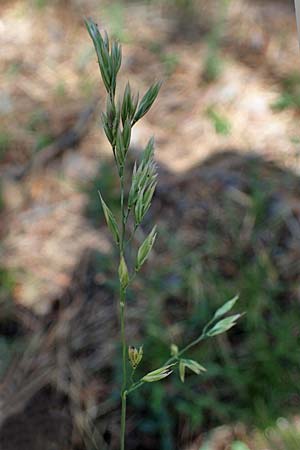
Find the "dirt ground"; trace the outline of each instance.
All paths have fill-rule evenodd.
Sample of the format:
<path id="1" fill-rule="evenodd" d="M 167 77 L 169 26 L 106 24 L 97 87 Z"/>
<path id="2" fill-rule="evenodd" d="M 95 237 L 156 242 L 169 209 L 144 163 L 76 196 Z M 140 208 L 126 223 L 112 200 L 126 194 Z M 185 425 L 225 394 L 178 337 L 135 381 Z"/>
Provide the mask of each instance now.
<path id="1" fill-rule="evenodd" d="M 208 43 L 200 36 L 211 17 L 211 11 L 200 2 L 196 9 L 198 15 L 187 34 L 185 22 L 178 19 L 178 12 L 157 5 L 129 2 L 120 10 L 124 15 L 120 25 L 115 23 L 117 5 L 94 2 L 50 2 L 40 9 L 30 2 L 5 2 L 1 6 L 1 55 L 2 91 L 0 104 L 3 130 L 13 139 L 2 159 L 1 170 L 3 176 L 2 193 L 5 210 L 2 251 L 5 265 L 19 270 L 16 297 L 24 304 L 34 304 L 37 310 L 47 310 L 47 298 L 52 299 L 68 285 L 71 273 L 82 250 L 88 246 L 107 250 L 109 245 L 103 235 L 92 230 L 81 214 L 86 200 L 77 185 L 93 178 L 98 162 L 109 156 L 109 150 L 99 126 L 99 111 L 104 93 L 101 85 L 92 47 L 85 30 L 82 16 L 92 16 L 109 29 L 119 26 L 119 34 L 124 36 L 124 68 L 121 77 L 123 85 L 129 77 L 134 87 L 144 90 L 151 81 L 161 78 L 165 79 L 159 100 L 147 118 L 134 130 L 133 145 L 140 149 L 150 135 L 155 134 L 157 148 L 156 159 L 173 173 L 181 175 L 213 154 L 228 149 L 243 153 L 256 152 L 268 161 L 272 160 L 299 173 L 298 114 L 293 109 L 276 114 L 271 107 L 280 90 L 279 80 L 286 74 L 296 71 L 299 55 L 292 7 L 283 2 L 249 2 L 236 0 L 230 3 L 221 49 L 224 67 L 220 76 L 214 83 L 207 84 L 200 81 Z M 75 124 L 84 110 L 90 106 L 95 96 L 100 98 L 96 113 L 88 125 L 88 129 L 76 147 L 68 148 L 57 158 L 41 170 L 37 170 L 18 182 L 12 175 L 32 159 L 37 140 L 45 135 L 55 139 Z M 215 105 L 220 115 L 224 114 L 232 129 L 228 135 L 217 134 L 206 111 Z M 175 61 L 170 75 L 166 75 L 166 61 L 172 56 Z"/>

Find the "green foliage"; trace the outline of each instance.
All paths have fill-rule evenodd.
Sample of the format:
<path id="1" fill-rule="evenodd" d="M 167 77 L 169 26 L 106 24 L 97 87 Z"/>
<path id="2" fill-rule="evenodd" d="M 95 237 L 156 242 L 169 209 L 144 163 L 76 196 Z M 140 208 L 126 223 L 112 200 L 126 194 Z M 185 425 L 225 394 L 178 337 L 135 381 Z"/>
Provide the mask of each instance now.
<path id="1" fill-rule="evenodd" d="M 48 5 L 49 1 L 50 0 L 31 0 L 33 4 L 34 7 L 41 10 L 45 8 Z"/>
<path id="2" fill-rule="evenodd" d="M 170 376 L 165 382 L 168 388 L 161 392 L 159 384 L 153 384 L 150 391 L 147 386 L 137 394 L 133 393 L 131 400 L 137 410 L 144 414 L 142 430 L 150 428 L 151 433 L 161 439 L 159 448 L 166 450 L 171 447 L 163 445 L 161 417 L 168 417 L 168 443 L 172 439 L 179 421 L 187 424 L 192 431 L 226 423 L 239 421 L 265 428 L 280 416 L 296 413 L 299 409 L 299 385 L 300 361 L 298 356 L 300 312 L 292 281 L 287 280 L 277 259 L 285 249 L 283 237 L 287 231 L 285 217 L 282 210 L 274 208 L 274 196 L 278 185 L 284 186 L 284 181 L 266 175 L 262 176 L 255 165 L 243 168 L 249 179 L 247 190 L 247 201 L 242 207 L 232 197 L 225 194 L 220 198 L 218 205 L 219 214 L 214 216 L 214 210 L 208 213 L 207 228 L 200 231 L 205 234 L 205 242 L 199 247 L 186 250 L 186 245 L 179 241 L 181 235 L 159 225 L 160 239 L 164 244 L 163 254 L 155 259 L 155 267 L 147 266 L 142 287 L 149 306 L 143 325 L 145 331 L 143 341 L 145 358 L 136 376 L 154 366 L 159 368 L 172 343 L 172 355 L 177 355 L 183 343 L 195 337 L 215 313 L 217 321 L 223 320 L 222 314 L 235 305 L 235 298 L 223 305 L 225 299 L 239 291 L 239 309 L 247 313 L 228 336 L 219 335 L 217 339 L 191 349 L 188 357 L 204 366 L 208 370 L 201 373 L 201 379 L 190 375 L 180 367 L 184 385 L 177 376 Z M 251 231 L 245 241 L 238 239 L 247 220 L 251 225 Z M 162 401 L 159 413 L 154 407 L 148 407 L 158 395 Z M 165 392 L 172 392 L 172 400 Z"/>
<path id="3" fill-rule="evenodd" d="M 248 446 L 244 443 L 241 441 L 234 441 L 231 445 L 230 450 L 250 450 Z M 208 443 L 210 442 L 206 442 L 198 449 L 201 450 L 213 450 L 213 447 Z"/>
<path id="4" fill-rule="evenodd" d="M 237 441 L 233 442 L 231 446 L 231 450 L 250 450 L 248 446 L 244 443 L 240 441 Z"/>
<path id="5" fill-rule="evenodd" d="M 214 107 L 209 107 L 206 113 L 208 118 L 210 119 L 214 126 L 216 133 L 222 135 L 226 136 L 230 134 L 231 132 L 231 125 L 228 119 L 224 116 L 219 113 Z"/>
<path id="6" fill-rule="evenodd" d="M 193 10 L 194 2 L 196 0 L 145 0 L 145 2 L 157 4 L 164 4 L 174 6 L 180 11 L 186 12 L 184 11 L 189 11 Z M 134 2 L 138 0 L 132 0 Z"/>
<path id="7" fill-rule="evenodd" d="M 4 374 L 11 361 L 16 352 L 22 351 L 24 347 L 24 337 L 18 334 L 17 326 L 17 322 L 15 322 L 13 317 L 14 305 L 12 301 L 12 296 L 15 285 L 15 276 L 14 272 L 1 266 L 0 269 L 0 356 L 1 354 L 0 363 L 0 377 Z"/>
<path id="8" fill-rule="evenodd" d="M 20 341 L 20 339 L 15 339 L 9 338 L 2 336 L 0 336 L 0 352 L 1 356 L 0 363 L 0 376 L 2 377 L 9 366 L 11 362 L 13 357 L 16 353 L 16 352 L 20 351 L 20 345 L 22 345 Z"/>
<path id="9" fill-rule="evenodd" d="M 14 272 L 3 267 L 0 267 L 0 305 L 3 305 L 4 300 L 11 296 L 13 289 L 15 285 L 15 277 Z"/>
<path id="10" fill-rule="evenodd" d="M 202 74 L 202 78 L 204 82 L 209 83 L 215 82 L 222 75 L 224 63 L 224 60 L 221 54 L 221 50 L 220 50 L 222 42 L 225 26 L 225 21 L 227 12 L 227 8 L 230 0 L 221 0 L 219 8 L 217 10 L 217 17 L 215 22 L 212 27 L 207 36 L 207 50 Z"/>
<path id="11" fill-rule="evenodd" d="M 3 129 L 4 130 L 0 130 L 0 160 L 5 157 L 6 154 L 10 146 L 12 141 L 12 137 L 11 136 L 7 130 Z"/>
<path id="12" fill-rule="evenodd" d="M 180 61 L 179 56 L 174 52 L 165 52 L 167 53 L 163 53 L 161 57 L 161 60 L 164 66 L 164 70 L 165 74 L 167 77 L 171 76 L 177 67 Z"/>
<path id="13" fill-rule="evenodd" d="M 40 108 L 37 108 L 29 117 L 29 118 L 26 124 L 26 128 L 27 130 L 32 132 L 36 132 L 40 131 L 43 126 L 49 126 L 49 122 L 47 112 Z"/>
<path id="14" fill-rule="evenodd" d="M 85 77 L 84 77 L 79 81 L 78 86 L 78 90 L 87 98 L 91 98 L 93 95 L 95 91 L 95 85 L 93 81 Z"/>
<path id="15" fill-rule="evenodd" d="M 223 60 L 220 55 L 220 51 L 219 48 L 220 44 L 220 40 L 219 33 L 214 32 L 214 29 L 208 37 L 208 44 L 206 57 L 204 61 L 204 65 L 202 74 L 202 78 L 206 83 L 210 83 L 214 82 L 221 76 L 223 69 Z"/>
<path id="16" fill-rule="evenodd" d="M 125 7 L 123 2 L 118 0 L 119 1 L 109 2 L 105 5 L 104 10 L 104 14 L 106 18 L 107 23 L 109 23 L 111 35 L 119 41 L 124 43 L 129 42 L 130 38 L 129 34 L 125 28 L 124 19 L 124 13 L 125 13 L 124 9 Z"/>
<path id="17" fill-rule="evenodd" d="M 173 3 L 179 8 L 184 9 L 188 9 L 188 10 L 193 7 L 193 0 L 168 0 L 166 1 L 171 1 Z"/>
<path id="18" fill-rule="evenodd" d="M 37 134 L 35 146 L 34 151 L 37 152 L 41 151 L 42 150 L 46 147 L 53 142 L 53 138 L 51 135 L 47 134 Z"/>
<path id="19" fill-rule="evenodd" d="M 298 450 L 300 447 L 300 431 L 298 426 L 287 420 L 282 418 L 277 421 L 276 425 L 268 428 L 264 434 L 263 440 L 270 450 Z"/>
<path id="20" fill-rule="evenodd" d="M 54 89 L 55 95 L 58 97 L 63 97 L 65 96 L 67 91 L 66 90 L 66 85 L 64 81 L 63 80 L 59 80 L 61 81 L 58 81 Z"/>
<path id="21" fill-rule="evenodd" d="M 30 116 L 26 124 L 26 130 L 31 133 L 35 140 L 34 151 L 37 152 L 41 150 L 53 142 L 53 136 L 49 132 L 49 118 L 47 112 L 41 108 L 37 108 Z"/>
<path id="22" fill-rule="evenodd" d="M 3 189 L 1 182 L 0 183 L 0 214 L 3 211 L 5 206 L 4 201 L 2 189 Z"/>
<path id="23" fill-rule="evenodd" d="M 295 72 L 286 77 L 282 79 L 281 84 L 281 93 L 276 101 L 272 104 L 272 108 L 276 111 L 282 111 L 288 109 L 300 109 L 300 77 L 298 72 Z"/>
<path id="24" fill-rule="evenodd" d="M 167 77 L 171 76 L 175 70 L 179 63 L 179 55 L 174 52 L 169 52 L 166 50 L 164 46 L 159 43 L 151 41 L 148 45 L 150 51 L 151 51 L 156 55 L 158 56 L 161 63 L 163 64 L 164 68 L 164 72 Z"/>
<path id="25" fill-rule="evenodd" d="M 22 63 L 19 61 L 15 61 L 10 63 L 6 71 L 6 75 L 9 77 L 13 77 L 18 76 L 22 68 Z"/>

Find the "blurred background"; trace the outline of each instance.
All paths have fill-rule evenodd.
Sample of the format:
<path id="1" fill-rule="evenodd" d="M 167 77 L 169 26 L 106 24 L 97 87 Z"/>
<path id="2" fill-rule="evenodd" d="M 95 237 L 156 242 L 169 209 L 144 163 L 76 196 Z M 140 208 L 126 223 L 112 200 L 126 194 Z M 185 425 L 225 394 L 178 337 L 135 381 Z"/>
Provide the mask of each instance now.
<path id="1" fill-rule="evenodd" d="M 128 300 L 128 342 L 144 346 L 144 358 L 139 375 L 159 366 L 168 356 L 171 342 L 181 346 L 196 336 L 218 306 L 239 293 L 238 310 L 247 313 L 231 332 L 203 344 L 190 355 L 208 369 L 204 375 L 187 377 L 184 386 L 176 375 L 161 383 L 150 384 L 129 399 L 128 450 L 300 450 L 300 183 L 300 59 L 292 0 L 19 0 L 1 0 L 0 9 L 0 220 L 0 450 L 67 450 L 118 449 L 120 361 L 117 341 L 117 259 L 104 222 L 97 195 L 98 188 L 117 215 L 118 211 L 118 183 L 110 151 L 100 126 L 100 113 L 105 97 L 92 44 L 82 19 L 89 16 L 123 44 L 123 69 L 120 74 L 121 89 L 129 78 L 133 88 L 143 93 L 154 80 L 165 80 L 157 102 L 148 115 L 133 129 L 132 162 L 153 133 L 156 139 L 156 158 L 160 173 L 157 193 L 138 240 L 158 221 L 159 237 L 152 258 L 134 284 Z"/>

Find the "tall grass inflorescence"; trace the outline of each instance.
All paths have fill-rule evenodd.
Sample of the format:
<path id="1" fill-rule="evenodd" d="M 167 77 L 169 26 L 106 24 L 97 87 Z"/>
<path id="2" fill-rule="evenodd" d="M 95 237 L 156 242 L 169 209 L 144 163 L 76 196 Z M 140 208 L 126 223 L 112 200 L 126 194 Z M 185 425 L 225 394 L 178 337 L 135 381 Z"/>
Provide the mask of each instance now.
<path id="1" fill-rule="evenodd" d="M 125 193 L 125 175 L 129 176 L 126 169 L 126 161 L 130 147 L 132 127 L 150 110 L 160 90 L 161 82 L 153 84 L 141 99 L 132 93 L 131 87 L 128 82 L 121 98 L 116 99 L 117 76 L 121 66 L 122 58 L 121 45 L 115 41 L 111 42 L 106 33 L 101 34 L 97 26 L 93 21 L 88 19 L 85 24 L 93 41 L 97 55 L 101 75 L 107 94 L 106 111 L 102 113 L 102 123 L 105 134 L 111 146 L 120 183 L 120 204 L 121 218 L 119 224 L 99 191 L 100 201 L 107 224 L 119 253 L 119 266 L 118 270 L 119 284 L 120 336 L 122 351 L 122 385 L 120 390 L 121 402 L 120 450 L 125 450 L 126 414 L 127 397 L 146 383 L 157 382 L 167 377 L 177 368 L 182 383 L 187 369 L 199 375 L 206 369 L 193 359 L 182 358 L 185 353 L 204 339 L 215 336 L 228 330 L 234 326 L 241 314 L 237 314 L 224 318 L 236 302 L 237 296 L 218 309 L 213 317 L 204 328 L 198 337 L 181 349 L 172 343 L 170 357 L 161 367 L 146 374 L 137 381 L 133 382 L 133 375 L 143 356 L 143 347 L 137 348 L 127 345 L 126 338 L 126 293 L 134 277 L 140 270 L 148 258 L 157 236 L 156 225 L 139 247 L 133 264 L 129 264 L 128 250 L 132 250 L 132 239 L 150 207 L 157 182 L 156 166 L 154 160 L 154 138 L 150 139 L 143 152 L 141 161 L 134 164 L 129 191 Z M 127 358 L 129 359 L 131 374 L 129 377 L 127 364 Z M 132 215 L 134 225 L 130 226 L 128 218 Z"/>

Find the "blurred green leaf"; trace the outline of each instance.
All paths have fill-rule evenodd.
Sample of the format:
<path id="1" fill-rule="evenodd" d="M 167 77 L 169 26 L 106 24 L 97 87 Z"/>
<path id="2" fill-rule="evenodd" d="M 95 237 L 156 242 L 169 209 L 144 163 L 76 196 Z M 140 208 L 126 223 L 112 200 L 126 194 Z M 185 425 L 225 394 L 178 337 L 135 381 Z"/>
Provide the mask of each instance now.
<path id="1" fill-rule="evenodd" d="M 232 128 L 230 123 L 228 119 L 219 113 L 215 108 L 211 107 L 209 108 L 208 108 L 206 113 L 208 118 L 211 120 L 214 126 L 216 133 L 222 135 L 226 136 L 230 134 Z"/>
<path id="2" fill-rule="evenodd" d="M 233 442 L 231 446 L 231 450 L 250 450 L 248 446 L 244 443 L 240 441 L 237 441 Z"/>

